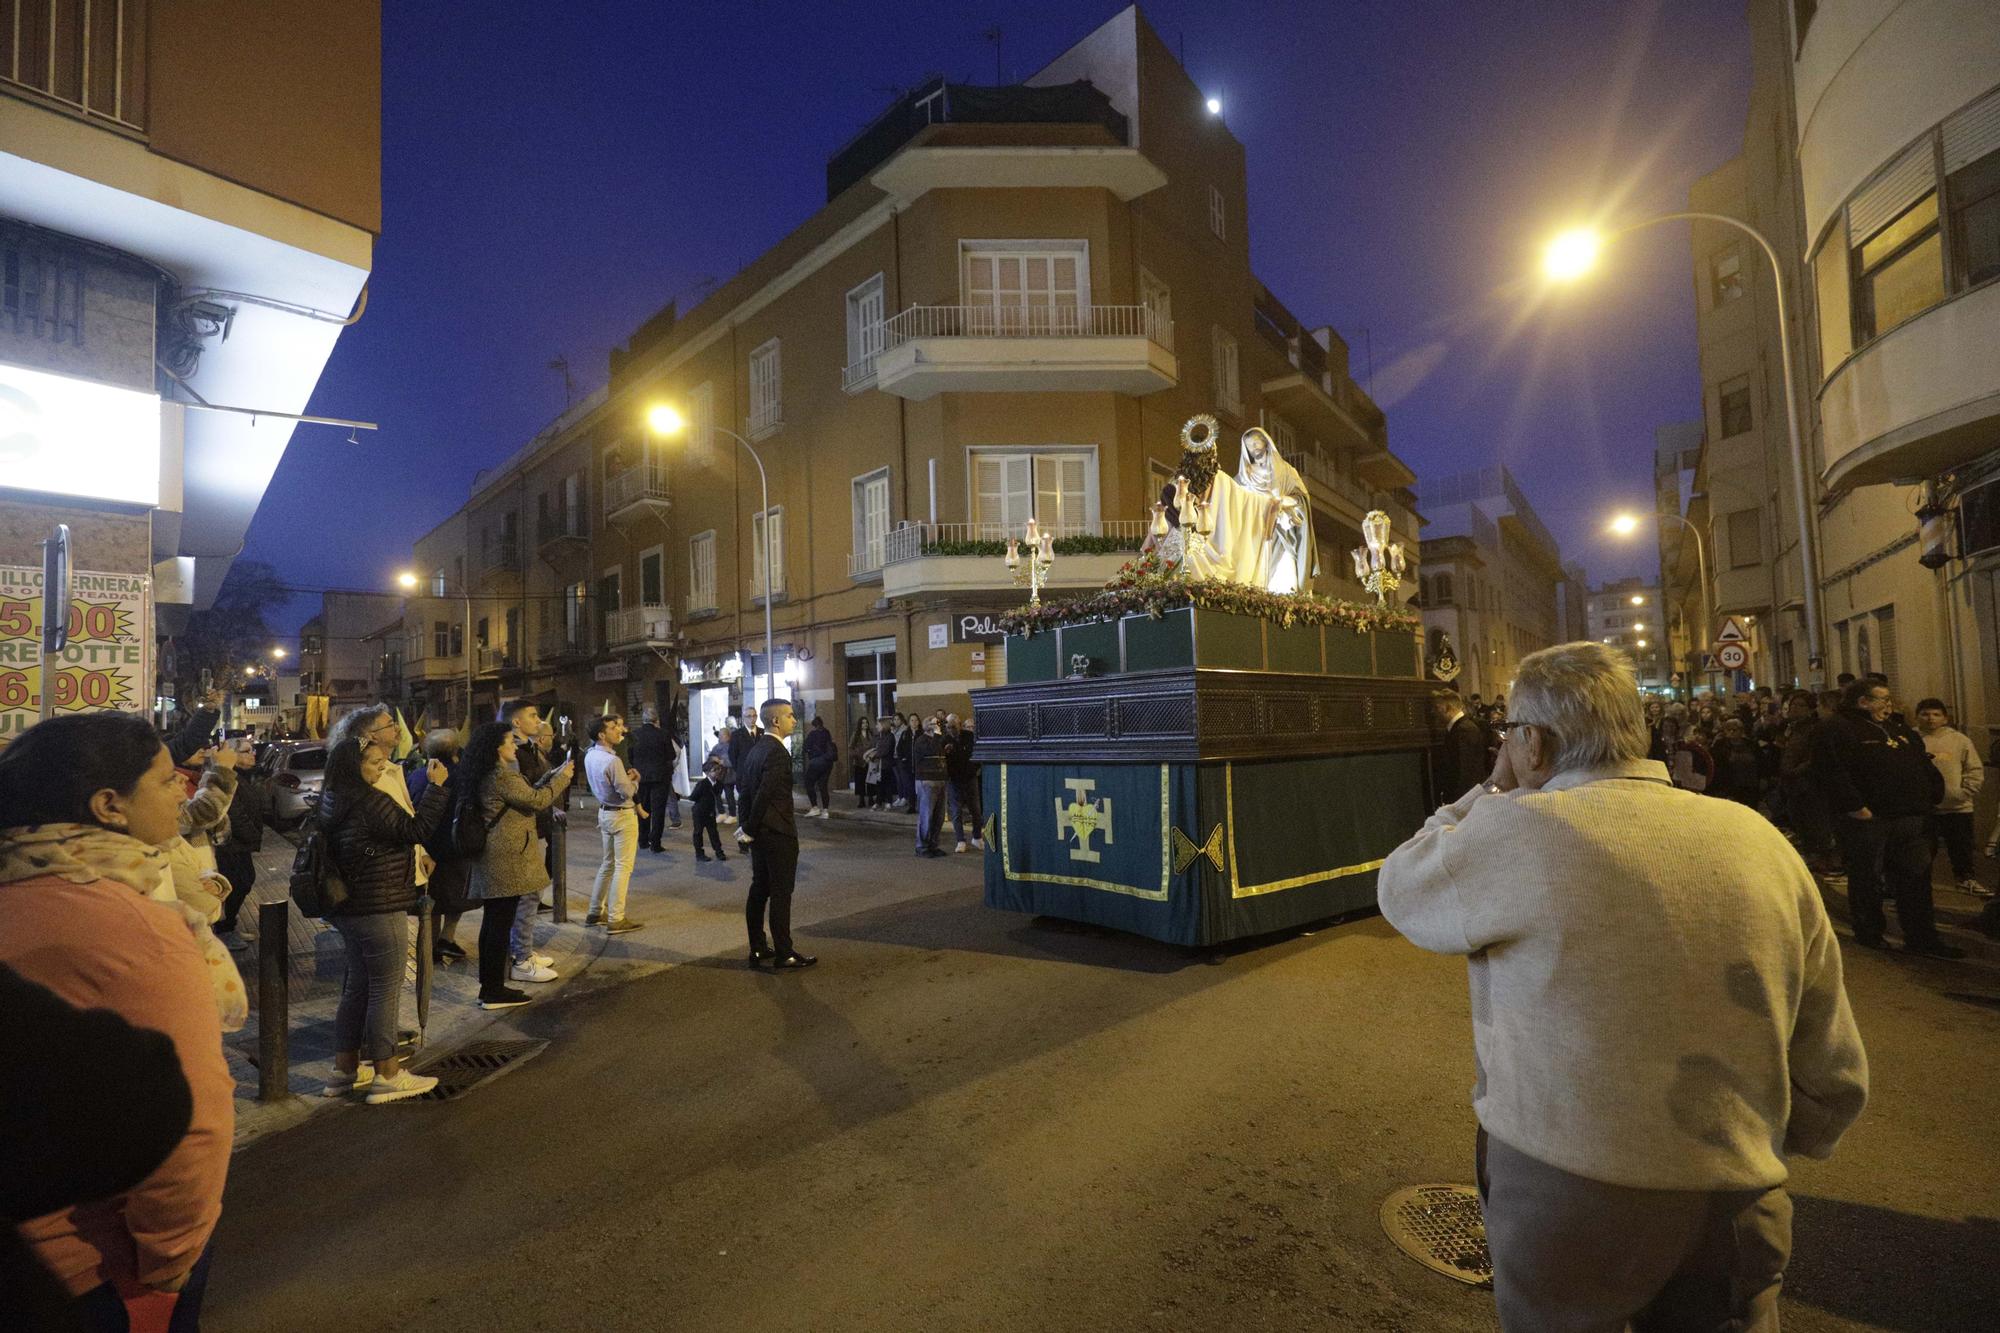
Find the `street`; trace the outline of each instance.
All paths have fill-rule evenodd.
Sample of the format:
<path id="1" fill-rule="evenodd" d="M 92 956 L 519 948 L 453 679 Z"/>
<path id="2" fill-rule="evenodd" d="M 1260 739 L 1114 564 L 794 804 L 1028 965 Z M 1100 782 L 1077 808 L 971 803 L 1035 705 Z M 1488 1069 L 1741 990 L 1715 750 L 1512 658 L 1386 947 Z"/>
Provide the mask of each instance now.
<path id="1" fill-rule="evenodd" d="M 1471 1056 L 1463 962 L 1419 953 L 1373 917 L 1208 958 L 1127 937 L 1002 914 L 981 905 L 977 857 L 913 861 L 905 834 L 839 821 L 807 828 L 799 900 L 800 941 L 823 965 L 803 975 L 752 974 L 740 961 L 742 860 L 693 880 L 685 852 L 642 864 L 631 909 L 649 929 L 613 943 L 586 974 L 494 1030 L 550 1040 L 545 1052 L 454 1102 L 338 1108 L 237 1155 L 218 1236 L 206 1327 L 217 1330 L 342 1329 L 361 1321 L 440 1329 L 1059 1329 L 1084 1327 L 1452 1330 L 1494 1328 L 1491 1295 L 1430 1273 L 1394 1249 L 1377 1220 L 1382 1199 L 1401 1185 L 1471 1179 Z M 1796 1166 L 1797 1230 L 1784 1317 L 1792 1329 L 1968 1330 L 1993 1304 L 2000 1165 L 1989 1145 L 2000 1036 L 2000 976 L 1983 967 L 1918 962 L 1848 949 L 1849 989 L 1871 1052 L 1873 1101 L 1834 1161 Z"/>

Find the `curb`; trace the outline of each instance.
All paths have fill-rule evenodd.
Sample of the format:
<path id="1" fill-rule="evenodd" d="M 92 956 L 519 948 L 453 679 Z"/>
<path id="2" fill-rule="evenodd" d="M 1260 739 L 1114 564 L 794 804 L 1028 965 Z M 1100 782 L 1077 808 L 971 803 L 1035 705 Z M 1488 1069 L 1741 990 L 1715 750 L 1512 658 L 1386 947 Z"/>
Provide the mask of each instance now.
<path id="1" fill-rule="evenodd" d="M 1991 939 L 1969 924 L 1979 914 L 1986 901 L 1961 892 L 1954 886 L 1933 885 L 1939 935 L 1945 942 L 1967 950 L 1967 960 L 1990 965 L 2000 965 L 2000 940 Z M 1815 877 L 1830 916 L 1851 928 L 1852 923 L 1846 879 L 1832 880 L 1816 873 Z M 1891 899 L 1888 904 L 1893 925 L 1895 908 Z"/>

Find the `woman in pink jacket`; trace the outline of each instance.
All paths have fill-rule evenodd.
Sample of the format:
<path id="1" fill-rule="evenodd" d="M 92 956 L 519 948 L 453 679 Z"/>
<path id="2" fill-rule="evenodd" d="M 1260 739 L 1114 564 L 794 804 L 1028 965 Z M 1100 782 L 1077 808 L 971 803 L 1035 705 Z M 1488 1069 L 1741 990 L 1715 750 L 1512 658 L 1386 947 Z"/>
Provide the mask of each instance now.
<path id="1" fill-rule="evenodd" d="M 159 1031 L 172 1042 L 193 1101 L 189 1128 L 159 1167 L 123 1194 L 58 1210 L 22 1223 L 18 1231 L 44 1269 L 70 1293 L 85 1328 L 123 1327 L 126 1315 L 174 1329 L 196 1328 L 211 1235 L 218 1220 L 233 1132 L 233 1085 L 221 1049 L 224 1022 L 240 1022 L 245 1003 L 241 976 L 203 921 L 175 900 L 163 846 L 175 837 L 183 790 L 164 745 L 143 718 L 108 712 L 61 717 L 30 728 L 0 755 L 0 962 L 77 1008 L 109 1010 L 135 1026 Z M 99 1108 L 110 1134 L 121 1120 L 118 1107 Z"/>

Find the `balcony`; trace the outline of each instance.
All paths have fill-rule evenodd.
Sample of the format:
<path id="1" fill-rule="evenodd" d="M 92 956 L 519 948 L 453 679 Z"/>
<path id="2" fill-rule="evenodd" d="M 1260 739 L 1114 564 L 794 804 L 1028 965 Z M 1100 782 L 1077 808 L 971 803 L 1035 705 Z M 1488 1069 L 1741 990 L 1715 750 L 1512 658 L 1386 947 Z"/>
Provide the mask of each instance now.
<path id="1" fill-rule="evenodd" d="M 1302 449 L 1285 457 L 1299 469 L 1318 499 L 1337 509 L 1331 502 L 1336 498 L 1358 510 L 1357 519 L 1371 510 L 1380 509 L 1389 515 L 1395 536 L 1410 545 L 1412 556 L 1416 544 L 1421 540 L 1418 520 L 1411 510 L 1387 494 L 1378 492 L 1339 472 L 1320 454 Z"/>
<path id="2" fill-rule="evenodd" d="M 1004 564 L 1005 541 L 1020 534 L 995 524 L 946 524 L 906 523 L 889 532 L 884 543 L 882 573 L 884 597 L 893 598 L 1011 589 L 1014 577 Z M 1050 526 L 1057 551 L 1046 589 L 1095 589 L 1111 579 L 1137 552 L 1149 525 L 1145 520 Z"/>
<path id="3" fill-rule="evenodd" d="M 587 552 L 589 540 L 588 523 L 582 508 L 539 515 L 537 528 L 538 552 L 547 558 L 564 553 Z"/>
<path id="4" fill-rule="evenodd" d="M 106 0 L 80 3 L 0 6 L 0 20 L 11 30 L 11 58 L 0 59 L 0 83 L 10 90 L 23 89 L 85 119 L 141 133 L 146 129 L 145 80 L 148 21 L 146 6 Z"/>
<path id="5" fill-rule="evenodd" d="M 673 639 L 673 617 L 669 607 L 655 604 L 632 607 L 610 612 L 605 615 L 605 647 L 610 650 L 668 645 Z"/>
<path id="6" fill-rule="evenodd" d="M 686 599 L 684 621 L 691 622 L 713 618 L 719 614 L 716 596 L 711 592 L 692 594 Z"/>
<path id="7" fill-rule="evenodd" d="M 576 624 L 560 623 L 544 626 L 539 636 L 537 660 L 542 664 L 554 664 L 584 659 L 595 654 L 594 634 L 587 615 L 579 617 Z"/>
<path id="8" fill-rule="evenodd" d="M 404 665 L 404 676 L 412 682 L 426 682 L 462 678 L 465 670 L 465 661 L 462 653 L 452 656 L 431 655 L 406 661 Z"/>
<path id="9" fill-rule="evenodd" d="M 870 541 L 862 551 L 850 552 L 847 557 L 847 567 L 850 580 L 869 582 L 880 581 L 886 556 L 887 534 L 883 538 Z"/>
<path id="10" fill-rule="evenodd" d="M 883 322 L 869 344 L 882 350 L 845 368 L 843 386 L 859 386 L 872 372 L 877 388 L 907 399 L 924 400 L 943 392 L 1011 392 L 1092 391 L 1144 395 L 1168 388 L 1179 382 L 1171 324 L 1144 305 L 1027 307 L 1023 306 L 951 305 L 912 307 Z"/>
<path id="11" fill-rule="evenodd" d="M 507 574 L 518 574 L 521 568 L 520 551 L 518 540 L 510 535 L 495 540 L 482 549 L 479 567 L 481 579 L 488 579 Z"/>
<path id="12" fill-rule="evenodd" d="M 503 647 L 482 646 L 475 649 L 477 671 L 481 676 L 501 674 L 519 670 L 521 665 L 516 656 L 511 650 Z"/>
<path id="13" fill-rule="evenodd" d="M 667 468 L 659 462 L 648 462 L 634 466 L 606 479 L 604 489 L 606 517 L 612 520 L 647 512 L 663 516 L 670 504 Z"/>

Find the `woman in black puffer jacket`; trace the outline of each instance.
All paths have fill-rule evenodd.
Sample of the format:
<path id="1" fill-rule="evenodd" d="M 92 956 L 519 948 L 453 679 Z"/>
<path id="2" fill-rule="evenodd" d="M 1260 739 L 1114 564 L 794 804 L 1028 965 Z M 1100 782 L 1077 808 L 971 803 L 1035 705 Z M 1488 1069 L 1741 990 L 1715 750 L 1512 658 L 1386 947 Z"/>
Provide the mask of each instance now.
<path id="1" fill-rule="evenodd" d="M 335 1079 L 328 1091 L 363 1093 L 370 1105 L 394 1101 L 428 1092 L 437 1080 L 404 1071 L 397 1055 L 400 996 L 408 944 L 407 919 L 419 896 L 414 880 L 414 849 L 442 826 L 451 801 L 445 767 L 433 758 L 426 767 L 429 783 L 412 818 L 377 784 L 389 764 L 387 754 L 355 737 L 336 744 L 327 757 L 318 816 L 334 864 L 349 894 L 329 919 L 345 942 L 345 970 L 335 1022 Z M 363 1054 L 373 1065 L 372 1073 L 361 1070 Z"/>

